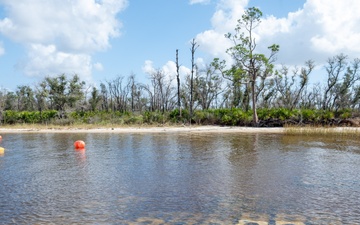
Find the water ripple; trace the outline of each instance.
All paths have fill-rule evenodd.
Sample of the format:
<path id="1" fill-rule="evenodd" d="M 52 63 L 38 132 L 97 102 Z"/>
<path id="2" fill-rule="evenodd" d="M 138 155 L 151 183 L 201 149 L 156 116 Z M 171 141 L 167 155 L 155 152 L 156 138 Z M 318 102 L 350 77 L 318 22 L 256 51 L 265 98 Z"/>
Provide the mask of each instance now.
<path id="1" fill-rule="evenodd" d="M 248 223 L 267 224 L 360 224 L 360 208 L 358 202 L 360 198 L 360 144 L 358 139 L 255 134 L 142 134 L 77 134 L 73 136 L 65 134 L 8 134 L 1 143 L 9 150 L 0 159 L 0 224 L 244 224 Z M 73 141 L 78 139 L 86 140 L 86 150 L 78 151 L 73 149 Z"/>

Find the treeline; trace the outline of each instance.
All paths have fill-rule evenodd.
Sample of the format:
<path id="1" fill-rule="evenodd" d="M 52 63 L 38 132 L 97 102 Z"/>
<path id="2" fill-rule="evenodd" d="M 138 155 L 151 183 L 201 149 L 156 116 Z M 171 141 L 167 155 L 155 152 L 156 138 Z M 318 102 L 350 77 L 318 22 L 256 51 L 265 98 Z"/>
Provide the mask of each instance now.
<path id="1" fill-rule="evenodd" d="M 55 110 L 47 110 L 42 112 L 36 111 L 16 111 L 8 110 L 3 112 L 2 117 L 2 124 L 35 124 L 68 126 L 89 124 L 99 126 L 144 125 L 159 125 L 190 124 L 189 110 L 184 110 L 181 117 L 178 110 L 174 110 L 162 113 L 158 112 L 145 111 L 141 114 L 127 112 L 123 113 L 112 111 L 75 111 L 68 113 L 62 118 L 59 117 L 59 112 Z M 296 109 L 292 110 L 283 108 L 271 109 L 263 108 L 259 110 L 259 118 L 260 120 L 259 127 L 282 127 L 287 125 L 292 126 L 359 126 L 359 121 L 352 119 L 354 113 L 350 110 L 341 110 L 337 112 L 307 109 Z M 202 125 L 246 126 L 253 126 L 252 117 L 253 111 L 250 110 L 246 112 L 241 109 L 219 109 L 195 110 L 191 120 L 193 124 Z"/>
<path id="2" fill-rule="evenodd" d="M 119 76 L 112 80 L 102 82 L 98 88 L 89 86 L 76 75 L 72 76 L 61 75 L 54 77 L 47 77 L 36 86 L 18 86 L 15 92 L 0 90 L 0 118 L 1 124 L 27 123 L 49 123 L 63 125 L 68 125 L 76 123 L 103 124 L 143 124 L 186 123 L 252 126 L 252 110 L 248 84 L 241 84 L 225 78 L 212 65 L 208 65 L 204 70 L 195 70 L 192 88 L 193 96 L 191 102 L 190 98 L 191 74 L 187 75 L 181 83 L 179 93 L 177 89 L 176 77 L 172 78 L 160 69 L 150 75 L 148 84 L 137 82 L 134 74 L 127 77 Z M 348 123 L 348 119 L 359 116 L 360 109 L 359 60 L 349 61 L 344 54 L 329 58 L 326 66 L 327 76 L 324 83 L 308 84 L 314 65 L 312 61 L 306 62 L 305 66 L 291 70 L 285 66 L 275 72 L 274 77 L 265 79 L 257 83 L 257 98 L 258 114 L 260 122 L 257 126 L 282 126 L 286 124 L 300 124 L 338 125 Z M 190 116 L 190 107 L 192 103 L 193 112 Z M 180 109 L 178 102 L 178 96 L 180 100 Z"/>

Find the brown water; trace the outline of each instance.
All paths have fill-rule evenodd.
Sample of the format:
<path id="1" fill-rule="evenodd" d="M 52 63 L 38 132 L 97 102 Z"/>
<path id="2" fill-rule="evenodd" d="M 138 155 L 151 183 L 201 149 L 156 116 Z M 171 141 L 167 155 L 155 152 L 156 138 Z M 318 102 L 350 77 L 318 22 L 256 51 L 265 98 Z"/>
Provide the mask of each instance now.
<path id="1" fill-rule="evenodd" d="M 83 134 L 3 134 L 3 139 L 0 145 L 6 149 L 5 154 L 0 157 L 0 224 L 210 224 L 360 224 L 360 138 L 293 136 L 257 134 Z M 86 151 L 74 151 L 73 144 L 78 138 L 86 141 Z"/>

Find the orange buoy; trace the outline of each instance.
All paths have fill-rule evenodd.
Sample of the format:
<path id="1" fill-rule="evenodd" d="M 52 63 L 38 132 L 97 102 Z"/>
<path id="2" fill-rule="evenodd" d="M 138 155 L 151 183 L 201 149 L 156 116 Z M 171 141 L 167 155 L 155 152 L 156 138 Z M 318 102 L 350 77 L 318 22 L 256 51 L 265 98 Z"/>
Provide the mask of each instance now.
<path id="1" fill-rule="evenodd" d="M 0 155 L 3 155 L 5 151 L 6 150 L 2 147 L 0 147 Z"/>
<path id="2" fill-rule="evenodd" d="M 81 140 L 78 140 L 74 142 L 74 145 L 75 149 L 84 149 L 85 147 L 85 142 Z"/>

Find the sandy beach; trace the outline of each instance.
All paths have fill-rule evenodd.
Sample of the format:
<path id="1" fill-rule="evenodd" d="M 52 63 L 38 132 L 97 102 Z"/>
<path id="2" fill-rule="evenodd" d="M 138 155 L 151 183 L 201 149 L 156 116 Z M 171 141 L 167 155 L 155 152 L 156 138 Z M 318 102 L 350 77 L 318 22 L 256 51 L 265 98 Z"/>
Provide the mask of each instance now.
<path id="1" fill-rule="evenodd" d="M 191 133 L 270 133 L 283 133 L 289 128 L 285 128 L 277 127 L 271 128 L 241 127 L 219 126 L 174 126 L 152 127 L 143 127 L 141 126 L 137 127 L 133 126 L 133 127 L 105 127 L 93 128 L 95 127 L 88 128 L 66 127 L 48 127 L 34 128 L 30 127 L 20 128 L 16 127 L 16 128 L 7 127 L 3 128 L 0 127 L 0 134 L 11 133 L 178 133 L 182 132 Z M 321 129 L 333 132 L 342 132 L 346 131 L 355 132 L 360 132 L 360 127 L 347 127 L 325 128 L 308 128 L 298 128 L 296 129 L 312 130 L 316 130 Z"/>
<path id="2" fill-rule="evenodd" d="M 67 127 L 61 128 L 33 128 L 29 127 L 23 128 L 0 128 L 0 134 L 11 133 L 177 133 L 182 132 L 205 133 L 283 133 L 286 128 L 264 128 L 242 127 L 216 126 L 179 126 L 175 127 L 169 126 L 165 126 L 163 127 L 130 127 L 98 128 L 78 128 L 74 127 L 68 128 Z"/>

